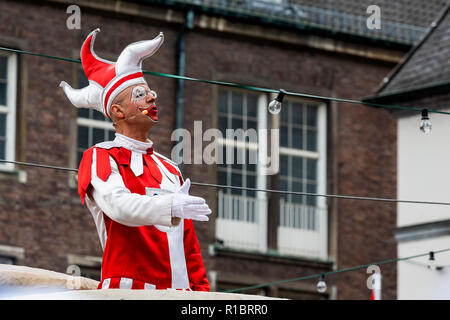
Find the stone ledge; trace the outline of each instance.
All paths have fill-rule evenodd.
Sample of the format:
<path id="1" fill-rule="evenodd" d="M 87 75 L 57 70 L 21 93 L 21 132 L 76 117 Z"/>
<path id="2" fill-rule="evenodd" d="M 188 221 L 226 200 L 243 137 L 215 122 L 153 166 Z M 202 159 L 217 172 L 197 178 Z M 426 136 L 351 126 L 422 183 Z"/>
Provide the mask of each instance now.
<path id="1" fill-rule="evenodd" d="M 118 289 L 97 290 L 99 282 L 94 280 L 82 277 L 69 275 L 47 270 L 22 266 L 0 264 L 0 285 L 1 299 L 6 300 L 274 300 L 272 299 L 280 300 L 280 298 L 276 298 L 254 295 L 217 292 L 199 292 L 175 290 L 140 290 Z"/>
<path id="2" fill-rule="evenodd" d="M 18 296 L 11 298 L 7 298 L 7 300 L 204 300 L 287 300 L 285 299 L 275 298 L 255 295 L 213 292 L 184 291 L 178 290 L 141 290 L 119 289 L 106 289 L 104 290 L 82 290 L 61 292 L 51 293 L 37 294 Z"/>
<path id="3" fill-rule="evenodd" d="M 0 287 L 6 288 L 9 287 L 48 288 L 74 290 L 90 290 L 97 289 L 99 282 L 91 279 L 79 276 L 75 276 L 42 269 L 14 265 L 0 264 Z"/>

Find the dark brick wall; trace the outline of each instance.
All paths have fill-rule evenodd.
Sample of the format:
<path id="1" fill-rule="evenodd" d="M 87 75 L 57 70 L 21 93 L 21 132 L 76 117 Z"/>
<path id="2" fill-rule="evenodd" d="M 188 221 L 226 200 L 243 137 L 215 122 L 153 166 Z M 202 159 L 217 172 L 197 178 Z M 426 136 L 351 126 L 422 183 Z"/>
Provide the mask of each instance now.
<path id="1" fill-rule="evenodd" d="M 393 66 L 347 56 L 322 52 L 310 49 L 198 30 L 193 30 L 187 36 L 186 75 L 199 78 L 240 82 L 259 86 L 351 98 L 367 96 Z M 19 184 L 15 175 L 0 173 L 0 243 L 26 247 L 25 259 L 20 264 L 64 272 L 67 266 L 66 255 L 70 253 L 101 256 L 101 250 L 95 226 L 88 210 L 82 207 L 75 189 L 69 188 L 68 173 L 27 167 L 28 179 L 27 184 Z M 67 31 L 65 6 L 47 5 L 38 6 L 23 2 L 0 1 L 0 41 L 13 37 L 22 41 L 23 49 L 70 58 L 78 50 L 86 35 L 96 27 L 102 28 L 96 40 L 96 53 L 107 58 L 115 58 L 128 43 L 165 32 L 165 43 L 153 57 L 145 61 L 144 70 L 176 74 L 176 44 L 178 32 L 176 26 L 164 25 L 86 10 L 82 10 L 82 30 Z M 338 164 L 337 180 L 333 181 L 340 194 L 396 198 L 396 120 L 388 111 L 339 103 L 337 151 L 333 158 Z M 73 63 L 21 55 L 21 66 L 28 66 L 24 73 L 29 84 L 28 90 L 19 92 L 20 99 L 19 109 L 26 117 L 25 125 L 19 128 L 19 135 L 26 135 L 26 146 L 23 160 L 45 164 L 69 166 L 69 125 L 73 118 L 73 108 L 57 86 L 62 79 L 73 85 Z M 396 205 L 340 199 L 338 203 L 338 269 L 396 257 L 396 247 L 391 230 L 396 224 Z M 234 274 L 251 279 L 256 283 L 302 276 L 330 270 L 327 265 L 282 263 L 268 259 L 237 258 L 229 255 L 210 257 L 207 246 L 214 238 L 214 227 L 206 223 L 195 223 L 207 270 L 215 270 L 227 277 Z M 151 87 L 157 91 L 160 111 L 160 124 L 149 133 L 159 152 L 169 156 L 171 149 L 170 134 L 174 128 L 176 80 L 146 76 Z M 194 82 L 186 82 L 184 127 L 192 131 L 194 120 L 203 120 L 203 131 L 214 126 L 214 100 L 217 87 Z M 338 298 L 343 299 L 366 299 L 371 295 L 366 286 L 367 276 L 363 270 L 334 276 L 329 282 L 338 285 Z M 205 165 L 185 165 L 185 176 L 200 182 L 215 182 L 214 167 Z M 383 296 L 387 299 L 396 298 L 396 265 L 383 266 Z M 194 186 L 191 193 L 208 198 L 208 203 L 215 203 L 215 189 Z M 313 291 L 317 280 L 306 283 Z M 304 298 L 310 298 L 311 294 L 306 292 Z"/>

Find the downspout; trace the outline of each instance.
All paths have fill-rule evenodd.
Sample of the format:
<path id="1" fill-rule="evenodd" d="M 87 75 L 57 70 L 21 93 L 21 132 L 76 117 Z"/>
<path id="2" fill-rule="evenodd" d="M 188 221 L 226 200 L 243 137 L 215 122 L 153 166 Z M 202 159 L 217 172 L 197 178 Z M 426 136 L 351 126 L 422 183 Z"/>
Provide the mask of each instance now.
<path id="1" fill-rule="evenodd" d="M 193 29 L 194 16 L 194 12 L 191 8 L 186 14 L 186 18 L 185 23 L 182 27 L 178 37 L 177 46 L 176 53 L 177 51 L 177 75 L 181 76 L 185 76 L 186 52 L 186 35 L 189 30 Z M 179 129 L 183 127 L 184 105 L 184 79 L 177 79 L 176 106 L 175 129 Z M 180 159 L 174 159 L 178 164 L 180 170 L 182 170 L 182 155 L 179 155 Z M 180 139 L 175 143 L 180 143 Z"/>

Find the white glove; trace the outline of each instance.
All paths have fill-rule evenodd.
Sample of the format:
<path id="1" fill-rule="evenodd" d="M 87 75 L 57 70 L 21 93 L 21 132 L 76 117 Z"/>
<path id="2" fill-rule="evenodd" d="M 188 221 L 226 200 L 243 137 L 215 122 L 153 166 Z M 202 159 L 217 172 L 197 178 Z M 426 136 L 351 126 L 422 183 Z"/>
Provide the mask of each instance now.
<path id="1" fill-rule="evenodd" d="M 172 216 L 185 219 L 189 219 L 201 221 L 207 221 L 210 219 L 206 216 L 212 212 L 202 197 L 191 196 L 188 194 L 190 186 L 190 179 L 187 179 L 185 182 L 175 194 L 173 198 L 172 207 Z"/>

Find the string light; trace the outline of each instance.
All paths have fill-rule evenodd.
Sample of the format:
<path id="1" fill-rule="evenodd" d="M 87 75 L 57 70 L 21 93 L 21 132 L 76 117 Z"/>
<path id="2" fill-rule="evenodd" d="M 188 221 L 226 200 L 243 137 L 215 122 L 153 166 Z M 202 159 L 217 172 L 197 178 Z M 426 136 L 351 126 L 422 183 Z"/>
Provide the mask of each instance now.
<path id="1" fill-rule="evenodd" d="M 319 293 L 323 293 L 326 292 L 327 288 L 327 286 L 325 280 L 325 275 L 321 273 L 320 278 L 317 284 L 317 290 Z"/>
<path id="2" fill-rule="evenodd" d="M 415 255 L 413 256 L 392 259 L 344 269 L 326 272 L 327 275 L 338 274 L 340 273 L 358 270 L 374 265 L 382 265 L 400 261 L 404 261 L 429 255 L 429 269 L 433 268 L 436 270 L 441 270 L 445 267 L 439 266 L 438 268 L 435 263 L 434 254 L 444 252 L 450 251 L 450 248 L 435 251 L 431 251 L 428 253 Z M 276 281 L 245 287 L 225 290 L 224 292 L 237 292 L 264 287 L 271 285 L 280 284 L 289 282 L 306 280 L 321 277 L 317 285 L 317 290 L 322 293 L 327 290 L 325 279 L 325 273 L 321 274 L 317 274 L 290 279 Z M 0 159 L 0 163 L 11 163 L 28 166 L 52 169 L 76 172 L 79 169 L 45 165 Z M 242 188 L 242 187 L 197 183 L 192 183 L 192 184 L 217 187 Z M 272 192 L 287 193 L 278 190 L 263 190 L 267 192 Z M 435 204 L 450 205 L 450 203 L 428 203 L 431 204 Z M 392 199 L 378 199 L 381 200 L 394 200 Z M 403 200 L 395 200 L 398 202 Z"/>
<path id="3" fill-rule="evenodd" d="M 144 73 L 159 76 L 163 76 L 177 78 L 182 78 L 186 80 L 198 81 L 215 84 L 232 86 L 245 88 L 257 91 L 263 91 L 268 92 L 272 90 L 223 82 L 204 80 L 164 74 L 153 72 L 144 71 Z M 290 95 L 299 96 L 304 96 L 351 103 L 359 103 L 359 104 L 379 107 L 418 110 L 414 108 L 382 105 L 360 101 L 320 96 L 315 96 L 306 94 L 289 92 Z M 288 93 L 284 90 L 280 89 L 276 98 L 268 104 L 268 111 L 273 114 L 278 114 L 281 110 L 281 106 L 284 96 Z M 429 109 L 422 109 L 422 115 L 420 123 L 420 130 L 425 133 L 430 133 L 432 126 L 428 114 Z M 0 47 L 0 50 L 15 52 L 22 54 L 26 54 L 48 58 L 79 63 L 79 60 L 69 59 L 40 54 L 7 48 Z M 318 292 L 323 293 L 328 289 L 325 281 L 325 274 L 321 274 L 317 286 Z M 433 251 L 429 251 L 429 255 L 428 268 L 432 270 L 441 269 L 443 267 L 437 267 Z M 77 169 L 60 167 L 14 162 L 19 164 L 71 171 L 77 171 Z M 397 261 L 405 260 L 420 256 L 420 255 L 410 257 L 393 259 L 385 261 L 377 264 L 391 263 Z M 365 265 L 333 272 L 329 272 L 330 274 L 356 270 L 367 266 Z M 314 275 L 301 278 L 285 280 L 280 282 L 296 281 L 316 277 Z M 448 112 L 433 110 L 429 110 L 432 112 L 444 114 L 450 114 Z M 14 161 L 0 161 L 1 162 L 12 162 Z M 448 251 L 449 249 L 444 249 L 443 251 Z M 259 285 L 254 287 L 259 287 L 263 285 Z M 239 288 L 243 290 L 247 288 Z M 199 183 L 198 185 L 203 185 Z"/>
<path id="4" fill-rule="evenodd" d="M 432 252 L 431 250 L 429 253 L 428 269 L 431 269 L 429 270 L 435 271 L 437 268 L 435 259 L 434 254 L 433 250 Z"/>
<path id="5" fill-rule="evenodd" d="M 281 110 L 281 105 L 285 95 L 286 95 L 286 91 L 282 89 L 280 89 L 276 98 L 269 103 L 268 108 L 269 112 L 274 115 L 279 113 Z"/>
<path id="6" fill-rule="evenodd" d="M 211 80 L 201 79 L 157 72 L 143 70 L 143 74 L 161 77 L 185 80 L 231 87 L 269 93 L 276 93 L 277 91 L 273 89 L 259 87 L 248 85 L 229 82 Z M 414 111 L 420 111 L 424 109 L 416 107 L 389 105 L 380 104 L 364 101 L 317 95 L 297 92 L 286 92 L 287 95 L 314 99 L 320 99 L 332 101 L 357 104 L 382 108 L 395 109 Z M 81 63 L 81 60 L 61 57 L 43 54 L 21 50 L 3 47 L 0 47 L 0 51 L 5 51 L 51 59 L 76 63 Z M 427 109 L 429 112 L 450 115 L 450 112 L 439 110 Z"/>
<path id="7" fill-rule="evenodd" d="M 356 196 L 333 194 L 320 194 L 296 191 L 281 190 L 271 189 L 264 189 L 247 187 L 243 187 L 230 185 L 226 185 L 207 183 L 195 182 L 191 182 L 192 185 L 220 188 L 226 188 L 230 189 L 251 191 L 258 192 L 263 192 L 283 194 L 302 195 L 320 197 L 343 199 L 359 200 L 366 201 L 377 201 L 397 203 L 421 204 L 434 205 L 441 205 L 450 206 L 450 202 L 423 201 L 419 200 L 408 200 L 385 198 L 368 197 Z M 51 169 L 69 171 L 74 172 L 78 172 L 78 169 L 74 168 L 61 167 L 57 166 L 45 165 L 34 163 L 25 162 L 10 160 L 0 159 L 0 163 L 10 163 L 14 164 L 34 167 Z"/>
<path id="8" fill-rule="evenodd" d="M 424 133 L 426 134 L 430 132 L 432 127 L 431 122 L 428 115 L 428 109 L 423 109 L 422 111 L 422 115 L 420 123 L 420 130 Z"/>

